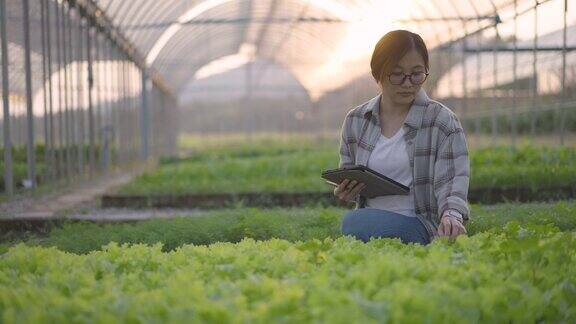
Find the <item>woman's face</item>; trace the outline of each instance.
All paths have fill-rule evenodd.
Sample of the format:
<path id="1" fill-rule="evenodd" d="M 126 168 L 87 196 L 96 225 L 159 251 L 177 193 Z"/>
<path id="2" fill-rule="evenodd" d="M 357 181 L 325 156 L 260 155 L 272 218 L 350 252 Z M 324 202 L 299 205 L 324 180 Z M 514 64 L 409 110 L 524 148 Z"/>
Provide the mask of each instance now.
<path id="1" fill-rule="evenodd" d="M 423 58 L 416 50 L 412 49 L 405 54 L 397 64 L 390 72 L 384 74 L 382 81 L 378 83 L 382 91 L 382 93 L 388 97 L 392 103 L 399 105 L 410 105 L 415 98 L 416 93 L 420 90 L 422 84 L 412 84 L 409 78 L 407 76 L 402 83 L 398 85 L 390 82 L 389 74 L 392 74 L 392 79 L 402 79 L 403 75 L 400 74 L 402 73 L 407 75 L 418 72 L 427 72 Z"/>

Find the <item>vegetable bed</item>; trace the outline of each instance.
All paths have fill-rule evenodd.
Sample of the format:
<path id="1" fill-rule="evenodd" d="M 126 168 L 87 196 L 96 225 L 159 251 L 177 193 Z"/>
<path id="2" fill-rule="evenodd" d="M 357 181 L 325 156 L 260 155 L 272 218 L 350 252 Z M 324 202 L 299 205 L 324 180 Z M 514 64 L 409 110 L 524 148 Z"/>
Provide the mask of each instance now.
<path id="1" fill-rule="evenodd" d="M 341 237 L 340 228 L 342 218 L 348 209 L 332 208 L 282 208 L 268 209 L 246 208 L 225 209 L 170 219 L 161 219 L 119 224 L 97 224 L 86 222 L 68 223 L 51 231 L 47 237 L 37 237 L 26 242 L 31 245 L 54 246 L 63 251 L 78 253 L 86 253 L 99 249 L 110 242 L 155 244 L 161 242 L 165 251 L 173 250 L 185 244 L 207 245 L 218 242 L 238 242 L 244 238 L 253 238 L 259 240 L 279 238 L 291 241 Z M 522 224 L 532 223 L 542 225 L 551 224 L 563 231 L 576 231 L 576 203 L 563 201 L 555 203 L 503 204 L 491 206 L 471 205 L 470 221 L 466 225 L 469 236 L 490 230 L 499 231 L 508 221 L 516 221 Z"/>
<path id="2" fill-rule="evenodd" d="M 102 250 L 83 255 L 67 253 L 55 248 L 16 246 L 0 257 L 0 318 L 4 323 L 63 322 L 95 322 L 278 323 L 357 323 L 418 322 L 436 323 L 457 322 L 576 322 L 576 233 L 560 232 L 551 226 L 521 225 L 512 221 L 500 233 L 485 232 L 469 237 L 460 237 L 453 245 L 441 239 L 426 247 L 410 244 L 405 246 L 397 239 L 375 239 L 366 244 L 348 237 L 317 239 L 293 242 L 280 239 L 259 241 L 247 237 L 238 243 L 216 243 L 209 246 L 186 245 L 170 252 L 162 252 L 161 243 L 153 246 L 136 245 L 129 247 L 111 243 Z"/>
<path id="3" fill-rule="evenodd" d="M 234 149 L 224 148 L 201 151 L 189 158 L 165 160 L 157 170 L 142 175 L 116 192 L 120 195 L 174 195 L 224 193 L 273 192 L 307 192 L 312 191 L 327 192 L 333 190 L 320 177 L 322 170 L 338 167 L 338 146 L 324 144 L 313 148 L 304 143 L 301 149 L 272 145 L 266 146 L 260 145 L 251 150 L 245 147 Z M 576 187 L 576 148 L 558 148 L 523 146 L 513 150 L 507 147 L 470 150 L 471 170 L 470 191 L 494 188 L 501 190 L 508 188 L 528 188 L 535 193 L 541 190 L 557 190 L 562 187 Z"/>

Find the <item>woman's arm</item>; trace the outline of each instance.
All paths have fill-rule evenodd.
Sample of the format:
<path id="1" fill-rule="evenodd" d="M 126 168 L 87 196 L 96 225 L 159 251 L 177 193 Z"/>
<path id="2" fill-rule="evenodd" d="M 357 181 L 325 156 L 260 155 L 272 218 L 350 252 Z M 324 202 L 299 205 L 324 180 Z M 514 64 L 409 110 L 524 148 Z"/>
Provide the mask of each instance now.
<path id="1" fill-rule="evenodd" d="M 350 149 L 350 145 L 349 140 L 355 138 L 352 132 L 351 126 L 350 111 L 345 117 L 341 128 L 340 135 L 340 140 L 339 157 L 340 155 L 339 168 L 348 165 L 353 165 L 356 163 L 355 158 L 355 153 Z M 357 194 L 354 200 L 356 204 L 354 209 L 357 209 L 365 204 L 365 198 L 359 194 Z"/>
<path id="2" fill-rule="evenodd" d="M 352 165 L 355 163 L 355 159 L 350 149 L 349 143 L 348 143 L 347 139 L 351 137 L 351 133 L 348 114 L 347 114 L 343 122 L 340 133 L 340 147 L 339 152 L 340 158 L 339 167 L 343 167 L 345 165 Z"/>
<path id="3" fill-rule="evenodd" d="M 444 138 L 438 148 L 435 164 L 434 177 L 434 191 L 438 205 L 438 217 L 440 218 L 450 209 L 454 209 L 462 215 L 465 225 L 469 218 L 469 210 L 467 198 L 469 185 L 470 166 L 467 143 L 463 129 L 457 119 L 455 119 L 456 127 L 448 136 Z"/>

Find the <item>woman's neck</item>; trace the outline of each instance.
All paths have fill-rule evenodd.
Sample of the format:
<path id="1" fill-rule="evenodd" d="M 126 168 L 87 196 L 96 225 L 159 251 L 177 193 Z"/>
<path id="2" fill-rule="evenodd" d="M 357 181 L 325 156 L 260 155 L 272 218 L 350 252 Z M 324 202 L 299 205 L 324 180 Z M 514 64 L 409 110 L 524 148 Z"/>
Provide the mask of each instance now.
<path id="1" fill-rule="evenodd" d="M 384 93 L 382 93 L 380 103 L 379 111 L 381 116 L 397 117 L 401 117 L 406 115 L 410 109 L 412 103 L 405 105 L 399 105 L 391 101 L 388 96 Z"/>

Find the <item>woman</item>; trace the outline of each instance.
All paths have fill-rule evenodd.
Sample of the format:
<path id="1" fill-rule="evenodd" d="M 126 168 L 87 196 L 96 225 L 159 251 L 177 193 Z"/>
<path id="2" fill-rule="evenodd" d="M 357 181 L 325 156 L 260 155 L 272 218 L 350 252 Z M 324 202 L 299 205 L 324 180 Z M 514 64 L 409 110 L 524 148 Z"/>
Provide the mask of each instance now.
<path id="1" fill-rule="evenodd" d="M 359 164 L 370 168 L 410 187 L 409 195 L 396 195 L 367 198 L 360 194 L 364 184 L 346 179 L 334 189 L 334 195 L 347 202 L 356 201 L 356 208 L 347 212 L 342 220 L 342 234 L 354 236 L 366 242 L 372 237 L 383 237 L 400 238 L 403 243 L 419 243 L 425 246 L 438 236 L 450 236 L 451 240 L 466 232 L 465 226 L 469 218 L 467 197 L 469 182 L 469 164 L 467 144 L 462 127 L 456 115 L 442 104 L 429 98 L 421 87 L 428 75 L 429 61 L 426 45 L 419 35 L 405 30 L 398 30 L 386 33 L 375 46 L 371 61 L 372 74 L 381 90 L 379 95 L 348 112 L 342 126 L 340 144 L 340 166 Z"/>

